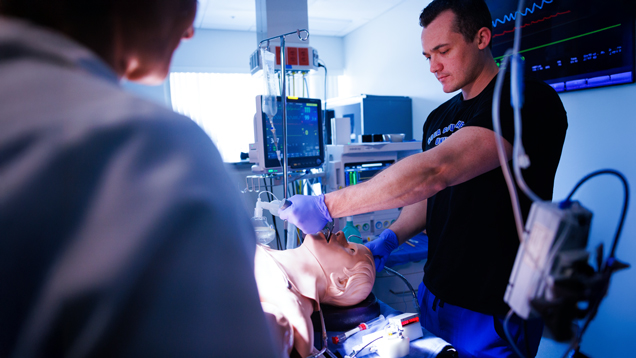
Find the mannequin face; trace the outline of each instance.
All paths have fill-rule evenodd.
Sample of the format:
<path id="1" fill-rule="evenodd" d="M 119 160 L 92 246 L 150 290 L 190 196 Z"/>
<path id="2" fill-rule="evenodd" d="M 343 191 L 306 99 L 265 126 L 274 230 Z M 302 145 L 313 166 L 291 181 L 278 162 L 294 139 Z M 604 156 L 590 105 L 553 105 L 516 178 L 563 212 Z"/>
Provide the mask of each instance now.
<path id="1" fill-rule="evenodd" d="M 314 235 L 306 235 L 304 243 L 311 252 L 315 255 L 326 274 L 329 275 L 334 272 L 339 273 L 343 271 L 343 267 L 351 268 L 361 261 L 368 260 L 373 262 L 373 257 L 369 249 L 365 246 L 361 244 L 353 243 L 347 241 L 343 232 L 333 233 L 328 244 L 325 237 L 322 233 Z"/>
<path id="2" fill-rule="evenodd" d="M 348 243 L 342 231 L 332 235 L 328 244 L 323 234 L 311 235 L 306 236 L 303 246 L 307 244 L 307 248 L 317 259 L 327 283 L 327 287 L 320 297 L 320 302 L 340 306 L 352 306 L 364 300 L 371 291 L 375 280 L 375 270 L 373 257 L 369 249 L 363 245 L 354 243 Z"/>

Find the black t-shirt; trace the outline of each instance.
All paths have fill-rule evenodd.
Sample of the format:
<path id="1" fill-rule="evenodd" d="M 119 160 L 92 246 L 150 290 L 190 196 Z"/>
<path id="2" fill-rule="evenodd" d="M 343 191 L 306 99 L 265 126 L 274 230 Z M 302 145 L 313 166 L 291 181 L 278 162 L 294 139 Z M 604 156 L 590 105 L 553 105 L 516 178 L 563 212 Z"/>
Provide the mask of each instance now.
<path id="1" fill-rule="evenodd" d="M 519 244 L 510 198 L 501 168 L 499 167 L 460 184 L 446 188 L 428 199 L 427 214 L 427 231 L 429 238 L 429 252 L 425 270 L 424 282 L 429 290 L 443 301 L 475 311 L 490 314 L 502 314 L 509 310 L 503 298 Z M 544 82 L 528 81 L 525 85 L 525 101 L 522 111 L 522 141 L 531 162 L 530 168 L 521 171 L 526 183 L 542 199 L 551 201 L 555 174 L 559 161 L 567 127 L 566 112 L 557 93 Z M 475 98 L 464 101 L 461 92 L 431 112 L 424 125 L 423 150 L 429 150 L 443 143 L 446 138 L 465 127 L 476 126 L 492 130 L 492 101 L 496 78 Z M 503 137 L 512 145 L 514 137 L 513 111 L 510 102 L 510 83 L 508 75 L 504 82 L 501 99 L 501 125 Z M 518 189 L 523 216 L 527 218 L 531 203 L 529 199 Z"/>

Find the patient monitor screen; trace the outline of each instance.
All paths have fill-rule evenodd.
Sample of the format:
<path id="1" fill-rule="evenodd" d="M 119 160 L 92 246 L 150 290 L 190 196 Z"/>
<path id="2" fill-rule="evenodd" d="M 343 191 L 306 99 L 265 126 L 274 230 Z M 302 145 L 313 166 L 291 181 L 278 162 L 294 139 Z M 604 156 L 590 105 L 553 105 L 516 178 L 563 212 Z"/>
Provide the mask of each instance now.
<path id="1" fill-rule="evenodd" d="M 558 91 L 565 91 L 634 82 L 634 0 L 539 0 L 525 1 L 521 13 L 517 12 L 518 1 L 502 0 L 486 0 L 493 19 L 492 48 L 493 55 L 498 63 L 502 62 L 506 50 L 513 47 L 514 37 L 516 30 L 515 20 L 521 15 L 523 23 L 521 31 L 520 53 L 525 60 L 525 75 L 545 81 Z"/>
<path id="2" fill-rule="evenodd" d="M 299 98 L 288 98 L 287 103 L 287 146 L 288 164 L 290 168 L 299 169 L 321 166 L 324 156 L 321 113 L 321 103 L 319 99 Z M 283 109 L 281 97 L 277 97 L 278 110 L 273 120 L 278 140 L 278 147 L 270 129 L 271 125 L 265 114 L 262 115 L 265 140 L 265 163 L 268 168 L 280 166 L 277 158 L 276 147 L 280 149 L 281 157 L 283 153 L 282 146 L 283 142 L 282 117 Z"/>

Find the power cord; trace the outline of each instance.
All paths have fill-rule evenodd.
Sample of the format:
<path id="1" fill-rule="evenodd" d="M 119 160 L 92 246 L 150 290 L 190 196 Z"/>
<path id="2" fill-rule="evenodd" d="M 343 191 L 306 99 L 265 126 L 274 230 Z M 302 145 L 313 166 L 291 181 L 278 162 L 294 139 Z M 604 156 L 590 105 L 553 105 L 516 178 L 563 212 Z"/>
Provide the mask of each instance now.
<path id="1" fill-rule="evenodd" d="M 508 327 L 508 324 L 511 317 L 514 313 L 512 309 L 510 309 L 505 318 L 503 324 L 503 328 L 506 338 L 513 349 L 517 355 L 521 358 L 525 358 L 525 354 L 524 356 L 516 345 L 510 334 Z"/>
<path id="2" fill-rule="evenodd" d="M 414 289 L 408 280 L 402 275 L 398 272 L 394 270 L 389 267 L 385 266 L 384 269 L 388 272 L 396 276 L 402 280 L 407 286 L 411 292 L 412 294 L 415 306 L 416 306 L 418 315 L 421 311 L 417 297 L 417 294 L 416 294 Z"/>
<path id="3" fill-rule="evenodd" d="M 617 230 L 615 234 L 614 241 L 610 253 L 609 258 L 614 258 L 617 244 L 620 235 L 622 231 L 623 226 L 625 219 L 629 201 L 629 186 L 627 181 L 624 175 L 616 170 L 610 169 L 602 169 L 589 174 L 580 180 L 575 186 L 567 197 L 565 201 L 570 201 L 572 197 L 580 187 L 587 181 L 592 178 L 597 176 L 606 174 L 611 175 L 618 177 L 621 181 L 623 185 L 624 189 L 624 201 L 621 216 Z"/>

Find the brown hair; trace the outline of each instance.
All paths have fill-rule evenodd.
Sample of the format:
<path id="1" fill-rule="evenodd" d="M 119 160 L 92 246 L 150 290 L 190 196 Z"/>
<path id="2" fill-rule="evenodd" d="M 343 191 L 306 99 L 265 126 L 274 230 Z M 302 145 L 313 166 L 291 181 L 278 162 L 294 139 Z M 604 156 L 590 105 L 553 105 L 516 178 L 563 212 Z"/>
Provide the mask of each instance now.
<path id="1" fill-rule="evenodd" d="M 463 36 L 468 43 L 473 41 L 480 28 L 488 28 L 492 33 L 492 21 L 491 14 L 484 0 L 434 0 L 424 9 L 420 15 L 420 26 L 426 27 L 442 13 L 447 10 L 451 10 L 456 16 L 455 31 Z M 492 49 L 492 40 L 489 45 Z"/>
<path id="2" fill-rule="evenodd" d="M 94 51 L 101 57 L 106 59 L 112 56 L 115 35 L 117 31 L 122 31 L 130 38 L 136 39 L 142 37 L 151 41 L 154 33 L 170 27 L 171 23 L 184 17 L 191 16 L 196 9 L 197 0 L 0 0 L 0 14 L 23 19 L 35 24 L 61 32 Z"/>

